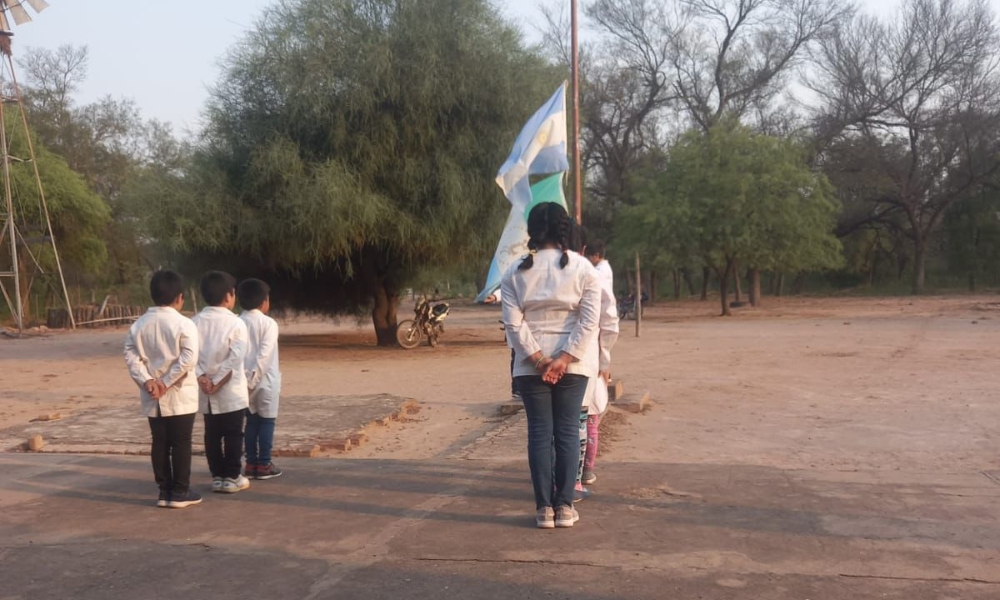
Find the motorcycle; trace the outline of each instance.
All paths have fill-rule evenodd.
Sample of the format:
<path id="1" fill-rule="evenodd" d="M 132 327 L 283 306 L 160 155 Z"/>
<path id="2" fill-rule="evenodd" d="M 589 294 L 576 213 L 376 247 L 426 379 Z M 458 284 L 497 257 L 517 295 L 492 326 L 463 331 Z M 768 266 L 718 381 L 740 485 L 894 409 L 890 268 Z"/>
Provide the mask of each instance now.
<path id="1" fill-rule="evenodd" d="M 628 318 L 635 319 L 636 317 L 636 309 L 635 294 L 629 294 L 618 301 L 618 318 L 623 320 Z M 648 294 L 643 291 L 639 308 L 641 311 L 648 299 Z"/>
<path id="2" fill-rule="evenodd" d="M 415 318 L 402 321 L 397 325 L 396 336 L 398 344 L 405 349 L 413 349 L 419 345 L 423 337 L 427 338 L 429 347 L 436 347 L 438 343 L 438 338 L 444 331 L 443 322 L 450 310 L 450 305 L 446 302 L 441 302 L 433 305 L 424 297 L 419 297 L 414 310 Z"/>

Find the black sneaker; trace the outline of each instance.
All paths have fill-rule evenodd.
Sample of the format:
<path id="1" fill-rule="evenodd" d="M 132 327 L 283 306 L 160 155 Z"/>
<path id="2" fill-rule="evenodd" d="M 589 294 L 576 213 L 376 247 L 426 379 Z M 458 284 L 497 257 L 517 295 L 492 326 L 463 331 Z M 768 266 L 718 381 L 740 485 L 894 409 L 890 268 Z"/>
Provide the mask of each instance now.
<path id="1" fill-rule="evenodd" d="M 189 489 L 183 493 L 172 493 L 168 502 L 168 506 L 171 508 L 185 508 L 192 505 L 200 504 L 202 501 L 202 497 L 197 493 Z"/>
<path id="2" fill-rule="evenodd" d="M 160 489 L 159 495 L 157 503 L 157 507 L 167 508 L 170 500 L 170 493 L 168 490 L 164 490 Z"/>
<path id="3" fill-rule="evenodd" d="M 277 466 L 272 463 L 268 463 L 267 465 L 258 465 L 256 472 L 255 479 L 260 480 L 264 480 L 274 478 L 281 476 L 282 472 Z"/>

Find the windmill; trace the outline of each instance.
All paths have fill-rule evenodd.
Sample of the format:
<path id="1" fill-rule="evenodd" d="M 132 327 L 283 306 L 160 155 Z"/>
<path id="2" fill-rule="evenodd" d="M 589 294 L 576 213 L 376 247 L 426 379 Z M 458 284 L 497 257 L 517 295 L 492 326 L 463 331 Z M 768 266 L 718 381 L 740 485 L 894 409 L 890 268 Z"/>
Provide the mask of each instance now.
<path id="1" fill-rule="evenodd" d="M 0 0 L 0 171 L 3 181 L 3 200 L 0 206 L 0 242 L 3 246 L 0 256 L 0 290 L 20 333 L 24 331 L 25 321 L 23 298 L 30 297 L 30 289 L 37 275 L 54 287 L 51 274 L 44 269 L 39 258 L 42 250 L 51 249 L 61 294 L 68 312 L 70 325 L 75 329 L 75 322 L 41 181 L 19 87 L 16 78 L 11 48 L 11 23 L 22 25 L 33 20 L 24 5 L 30 6 L 37 13 L 49 6 L 44 0 Z M 39 222 L 29 228 L 26 219 L 19 217 L 11 177 L 11 163 L 18 163 L 22 169 L 25 163 L 30 165 L 37 191 Z M 27 156 L 14 156 L 10 154 L 12 134 L 20 127 L 26 142 Z M 7 117 L 13 110 L 15 114 L 14 123 L 8 123 Z M 29 269 L 33 269 L 26 281 L 22 281 L 22 270 L 27 274 Z M 24 236 L 26 228 L 30 229 L 31 237 Z"/>

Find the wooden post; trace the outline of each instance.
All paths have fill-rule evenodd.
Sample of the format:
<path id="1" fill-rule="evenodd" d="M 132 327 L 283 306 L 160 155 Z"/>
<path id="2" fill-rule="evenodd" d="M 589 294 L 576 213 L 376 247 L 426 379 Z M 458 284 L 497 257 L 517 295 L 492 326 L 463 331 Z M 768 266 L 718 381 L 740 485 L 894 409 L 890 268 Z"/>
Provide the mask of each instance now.
<path id="1" fill-rule="evenodd" d="M 640 260 L 638 252 L 636 252 L 635 259 L 635 280 L 636 284 L 635 301 L 635 309 L 636 321 L 635 336 L 640 337 L 641 331 L 642 309 L 642 290 L 640 264 Z"/>
<path id="2" fill-rule="evenodd" d="M 573 117 L 572 157 L 573 181 L 573 189 L 575 220 L 578 225 L 582 225 L 582 181 L 580 143 L 579 108 L 579 83 L 578 4 L 578 0 L 571 0 L 571 74 Z"/>

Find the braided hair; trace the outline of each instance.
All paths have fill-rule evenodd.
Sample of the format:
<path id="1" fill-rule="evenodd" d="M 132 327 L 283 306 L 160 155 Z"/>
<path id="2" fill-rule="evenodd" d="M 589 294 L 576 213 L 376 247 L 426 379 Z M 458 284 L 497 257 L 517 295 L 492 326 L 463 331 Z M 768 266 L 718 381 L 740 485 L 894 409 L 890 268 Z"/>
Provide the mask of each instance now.
<path id="1" fill-rule="evenodd" d="M 518 270 L 526 270 L 532 268 L 534 255 L 537 250 L 546 244 L 554 244 L 562 250 L 562 256 L 560 260 L 560 268 L 565 268 L 569 261 L 569 254 L 570 238 L 573 225 L 565 209 L 559 204 L 551 202 L 546 202 L 537 205 L 530 211 L 527 221 L 527 229 L 529 236 L 528 248 L 532 251 L 518 266 Z"/>

